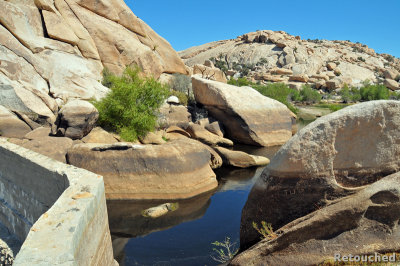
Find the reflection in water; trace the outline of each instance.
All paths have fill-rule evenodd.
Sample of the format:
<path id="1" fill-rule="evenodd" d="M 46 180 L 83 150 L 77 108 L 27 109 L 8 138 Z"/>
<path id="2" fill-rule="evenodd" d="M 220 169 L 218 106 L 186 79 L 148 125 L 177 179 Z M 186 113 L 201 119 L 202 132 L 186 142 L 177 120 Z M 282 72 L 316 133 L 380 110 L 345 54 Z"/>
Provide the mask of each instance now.
<path id="1" fill-rule="evenodd" d="M 219 183 L 218 190 L 187 200 L 178 201 L 180 208 L 163 216 L 155 219 L 143 217 L 141 211 L 161 204 L 166 202 L 154 201 L 107 201 L 110 227 L 112 233 L 114 254 L 117 261 L 122 265 L 217 265 L 218 263 L 212 260 L 210 256 L 213 252 L 211 243 L 215 241 L 221 241 L 226 237 L 230 237 L 233 242 L 239 241 L 240 222 L 242 209 L 247 199 L 248 194 L 255 181 L 265 168 L 251 168 L 247 169 L 229 168 L 221 168 L 216 171 Z M 259 148 L 244 146 L 237 146 L 234 150 L 241 150 L 253 154 L 271 158 L 280 147 L 264 148 Z"/>

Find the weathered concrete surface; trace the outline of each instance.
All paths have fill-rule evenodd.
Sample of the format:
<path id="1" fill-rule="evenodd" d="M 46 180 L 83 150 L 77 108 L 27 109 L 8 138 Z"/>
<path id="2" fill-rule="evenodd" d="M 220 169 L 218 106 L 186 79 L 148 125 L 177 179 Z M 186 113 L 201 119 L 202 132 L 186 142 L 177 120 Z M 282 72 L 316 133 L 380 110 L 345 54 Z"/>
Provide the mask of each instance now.
<path id="1" fill-rule="evenodd" d="M 104 185 L 102 177 L 82 169 L 66 165 L 44 156 L 11 143 L 4 139 L 0 139 L 0 222 L 5 225 L 22 240 L 26 239 L 15 260 L 14 265 L 114 265 L 113 254 L 107 216 L 107 212 L 105 200 Z"/>

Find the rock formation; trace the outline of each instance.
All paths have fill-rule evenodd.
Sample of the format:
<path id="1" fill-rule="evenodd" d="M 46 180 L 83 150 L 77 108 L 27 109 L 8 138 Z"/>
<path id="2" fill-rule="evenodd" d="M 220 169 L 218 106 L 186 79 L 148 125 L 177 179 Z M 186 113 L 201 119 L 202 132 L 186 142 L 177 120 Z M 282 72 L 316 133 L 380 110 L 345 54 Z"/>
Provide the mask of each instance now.
<path id="1" fill-rule="evenodd" d="M 292 123 L 290 111 L 286 106 L 279 102 L 264 96 L 255 90 L 249 87 L 238 87 L 214 81 L 208 80 L 196 76 L 192 78 L 192 86 L 196 101 L 204 105 L 211 115 L 223 124 L 228 137 L 241 143 L 259 146 L 271 146 L 285 143 L 292 135 Z"/>
<path id="2" fill-rule="evenodd" d="M 328 265 L 334 264 L 334 254 L 364 256 L 378 253 L 391 255 L 400 249 L 398 238 L 400 231 L 398 225 L 398 221 L 400 217 L 400 172 L 385 177 L 379 181 L 362 189 L 353 195 L 333 201 L 323 208 L 319 209 L 284 226 L 276 231 L 277 238 L 269 240 L 265 239 L 239 255 L 229 265 L 318 265 L 324 263 Z"/>
<path id="3" fill-rule="evenodd" d="M 179 53 L 187 66 L 192 67 L 198 64 L 202 64 L 207 60 L 211 59 L 219 63 L 220 68 L 226 68 L 225 73 L 231 77 L 237 77 L 243 75 L 254 82 L 258 81 L 262 83 L 269 82 L 283 82 L 296 89 L 303 84 L 308 84 L 317 88 L 328 88 L 326 82 L 330 79 L 336 79 L 335 88 L 340 88 L 345 84 L 357 86 L 367 79 L 373 82 L 383 82 L 384 78 L 393 80 L 391 89 L 399 89 L 399 83 L 400 59 L 386 54 L 378 54 L 372 49 L 359 43 L 353 43 L 349 41 L 303 40 L 298 36 L 294 36 L 282 31 L 264 30 L 245 34 L 234 39 L 213 42 L 190 48 Z"/>
<path id="4" fill-rule="evenodd" d="M 351 195 L 365 188 L 366 197 L 370 198 L 376 193 L 384 198 L 393 198 L 386 189 L 374 182 L 390 174 L 397 172 L 400 168 L 400 147 L 399 143 L 400 135 L 400 103 L 396 101 L 373 101 L 351 106 L 318 119 L 301 130 L 281 148 L 253 187 L 242 213 L 241 232 L 241 248 L 248 248 L 259 240 L 259 236 L 252 226 L 253 222 L 259 223 L 265 221 L 272 224 L 273 229 L 278 229 L 298 219 L 303 220 L 307 219 L 302 217 L 326 206 L 334 203 L 338 199 Z M 359 202 L 343 212 L 350 212 L 351 208 L 357 208 L 361 206 L 373 208 L 366 198 L 364 202 Z M 387 216 L 378 210 L 374 215 L 382 219 Z M 341 218 L 337 218 L 336 225 L 342 224 Z M 344 225 L 352 226 L 347 220 L 343 220 Z M 341 215 L 333 211 L 331 215 Z M 397 195 L 399 191 L 392 192 Z M 396 183 L 393 179 L 392 185 Z M 344 202 L 342 208 L 346 207 Z M 376 191 L 370 194 L 372 190 Z"/>
<path id="5" fill-rule="evenodd" d="M 139 65 L 145 73 L 153 75 L 157 78 L 163 73 L 187 73 L 186 67 L 167 41 L 160 37 L 147 25 L 133 14 L 122 0 L 102 0 L 98 1 L 84 0 L 29 0 L 25 1 L 0 1 L 0 104 L 8 109 L 26 114 L 32 119 L 51 124 L 56 120 L 58 109 L 71 99 L 99 99 L 107 93 L 108 89 L 100 84 L 102 71 L 105 67 L 118 75 L 129 65 Z"/>
<path id="6" fill-rule="evenodd" d="M 104 176 L 106 195 L 108 199 L 185 199 L 215 189 L 218 184 L 216 177 L 210 166 L 211 153 L 200 144 L 183 139 L 169 142 L 163 145 L 135 145 L 127 143 L 121 143 L 105 145 L 101 144 L 79 144 L 70 149 L 67 155 L 67 161 L 72 165 L 89 170 Z"/>

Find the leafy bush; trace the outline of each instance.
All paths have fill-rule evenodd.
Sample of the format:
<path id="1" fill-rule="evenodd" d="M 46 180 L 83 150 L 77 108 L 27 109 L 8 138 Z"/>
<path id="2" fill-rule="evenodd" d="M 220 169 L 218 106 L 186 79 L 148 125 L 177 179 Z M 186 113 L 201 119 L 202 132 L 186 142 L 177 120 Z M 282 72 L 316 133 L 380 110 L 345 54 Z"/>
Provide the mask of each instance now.
<path id="1" fill-rule="evenodd" d="M 238 86 L 248 86 L 252 87 L 265 96 L 276 100 L 286 105 L 292 112 L 297 113 L 297 108 L 291 104 L 291 101 L 299 101 L 300 97 L 299 92 L 295 90 L 290 88 L 283 83 L 272 83 L 265 85 L 256 84 L 252 83 L 245 78 L 239 78 L 236 80 L 231 78 L 228 82 L 228 84 Z"/>
<path id="2" fill-rule="evenodd" d="M 304 85 L 301 91 L 300 92 L 301 101 L 304 102 L 316 103 L 320 102 L 322 97 L 319 93 L 319 92 L 311 88 L 310 86 Z"/>
<path id="3" fill-rule="evenodd" d="M 286 85 L 282 83 L 269 83 L 271 84 L 263 85 L 258 85 L 252 84 L 251 86 L 265 96 L 269 97 L 278 101 L 286 105 L 292 112 L 297 113 L 297 109 L 293 104 L 292 106 L 291 101 L 297 101 L 300 99 L 299 92 L 295 90 L 290 88 Z"/>
<path id="4" fill-rule="evenodd" d="M 389 99 L 390 95 L 389 89 L 387 89 L 384 85 L 378 84 L 380 85 L 372 84 L 368 83 L 370 82 L 365 82 L 363 86 L 360 89 L 361 100 L 365 101 L 376 100 L 385 99 Z"/>
<path id="5" fill-rule="evenodd" d="M 93 102 L 99 113 L 99 118 L 98 123 L 105 128 L 119 133 L 122 138 L 127 141 L 133 141 L 140 137 L 144 136 L 150 131 L 154 129 L 156 124 L 156 112 L 168 95 L 168 87 L 158 82 L 153 77 L 148 77 L 144 78 L 140 76 L 140 69 L 137 67 L 133 68 L 127 68 L 121 77 L 113 75 L 108 71 L 104 71 L 103 84 L 107 84 L 110 88 L 110 92 L 102 100 Z"/>
<path id="6" fill-rule="evenodd" d="M 228 84 L 241 87 L 242 86 L 250 86 L 251 84 L 252 83 L 245 78 L 241 78 L 235 79 L 231 78 L 228 82 Z"/>
<path id="7" fill-rule="evenodd" d="M 344 103 L 357 102 L 361 100 L 361 97 L 360 90 L 354 87 L 353 86 L 350 90 L 349 88 L 346 84 L 342 89 L 339 94 L 341 96 Z"/>

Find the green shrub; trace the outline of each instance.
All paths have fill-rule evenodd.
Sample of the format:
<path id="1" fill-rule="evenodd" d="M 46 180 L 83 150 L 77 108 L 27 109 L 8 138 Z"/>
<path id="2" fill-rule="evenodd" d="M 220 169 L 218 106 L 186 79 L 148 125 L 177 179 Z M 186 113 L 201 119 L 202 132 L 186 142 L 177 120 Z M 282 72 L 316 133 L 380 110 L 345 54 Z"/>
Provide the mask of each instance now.
<path id="1" fill-rule="evenodd" d="M 252 224 L 253 228 L 261 235 L 261 240 L 265 239 L 270 240 L 276 239 L 278 236 L 273 230 L 272 225 L 263 221 L 261 221 L 261 227 L 259 228 L 256 222 L 253 221 Z"/>
<path id="2" fill-rule="evenodd" d="M 379 85 L 374 84 L 370 84 L 367 80 L 362 87 L 360 89 L 361 100 L 365 101 L 376 100 L 385 99 L 389 99 L 390 95 L 389 89 L 388 89 L 383 85 L 379 84 Z"/>
<path id="3" fill-rule="evenodd" d="M 108 68 L 104 68 L 102 73 L 103 75 L 102 85 L 108 88 L 111 88 L 112 84 L 112 79 L 113 81 L 114 76 L 110 71 Z"/>
<path id="4" fill-rule="evenodd" d="M 140 69 L 136 67 L 134 68 L 127 68 L 124 72 L 122 76 L 115 76 L 106 71 L 104 73 L 103 84 L 107 84 L 110 88 L 110 92 L 102 100 L 93 102 L 99 113 L 99 118 L 98 123 L 105 128 L 116 132 L 120 134 L 121 138 L 127 141 L 133 141 L 140 137 L 142 137 L 155 128 L 157 118 L 156 113 L 163 102 L 168 95 L 168 86 L 161 84 L 151 77 L 144 78 L 140 76 Z"/>
<path id="5" fill-rule="evenodd" d="M 286 105 L 292 112 L 297 113 L 297 109 L 293 104 L 292 106 L 291 101 L 298 101 L 300 97 L 299 96 L 299 92 L 295 90 L 290 88 L 286 85 L 282 83 L 269 83 L 271 84 L 263 85 L 258 85 L 252 84 L 251 86 L 265 96 L 276 100 Z"/>
<path id="6" fill-rule="evenodd" d="M 233 79 L 232 77 L 228 82 L 228 84 L 241 87 L 242 86 L 250 86 L 251 84 L 251 82 L 247 80 L 247 79 L 243 77 L 244 78 Z"/>
<path id="7" fill-rule="evenodd" d="M 320 103 L 322 104 L 318 104 L 314 106 L 320 108 L 325 108 L 329 109 L 333 112 L 337 111 L 344 108 L 345 107 L 349 106 L 349 104 L 345 104 L 329 103 Z"/>
<path id="8" fill-rule="evenodd" d="M 301 91 L 300 92 L 301 101 L 304 102 L 316 103 L 320 102 L 322 97 L 319 93 L 319 92 L 311 88 L 310 86 L 304 85 Z"/>

